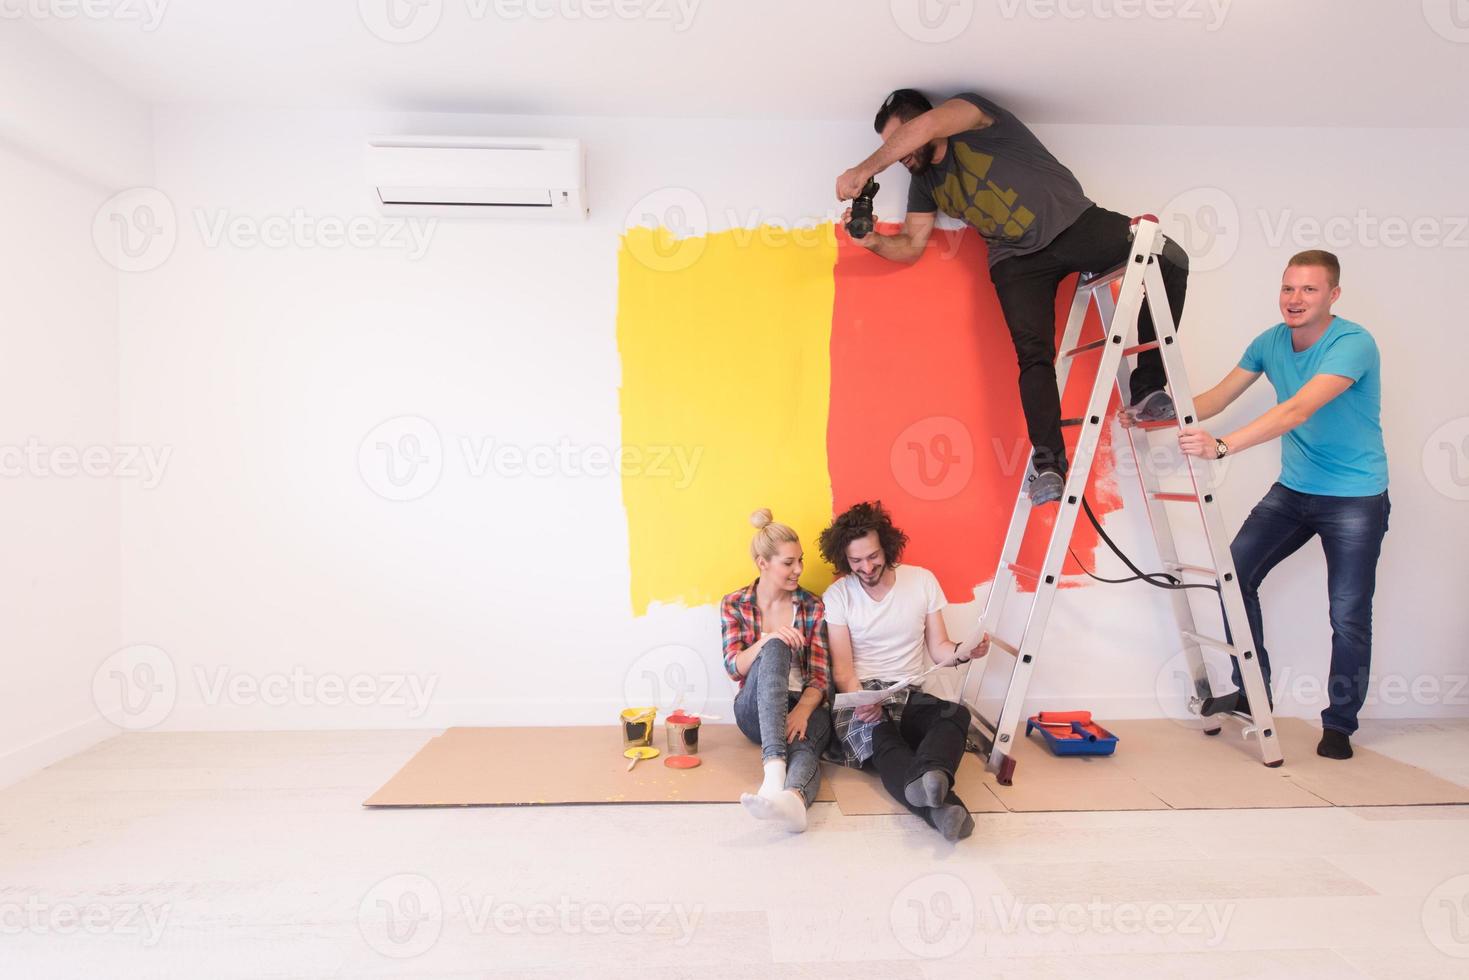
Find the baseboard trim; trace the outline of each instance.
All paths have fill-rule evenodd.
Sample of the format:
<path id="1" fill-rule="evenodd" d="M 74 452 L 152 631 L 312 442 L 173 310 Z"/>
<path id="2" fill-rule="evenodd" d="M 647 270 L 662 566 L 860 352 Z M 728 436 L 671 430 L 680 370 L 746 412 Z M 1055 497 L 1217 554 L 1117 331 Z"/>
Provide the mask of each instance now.
<path id="1" fill-rule="evenodd" d="M 12 785 L 120 733 L 118 728 L 101 715 L 97 714 L 72 726 L 0 755 L 0 788 Z"/>

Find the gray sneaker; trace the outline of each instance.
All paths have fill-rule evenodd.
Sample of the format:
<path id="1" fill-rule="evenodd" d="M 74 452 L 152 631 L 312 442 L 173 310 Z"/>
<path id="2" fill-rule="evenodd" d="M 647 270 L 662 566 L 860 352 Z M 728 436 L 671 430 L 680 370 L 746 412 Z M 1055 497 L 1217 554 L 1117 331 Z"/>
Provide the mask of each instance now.
<path id="1" fill-rule="evenodd" d="M 1173 401 L 1165 390 L 1160 389 L 1147 395 L 1131 407 L 1131 412 L 1135 420 L 1141 422 L 1155 422 L 1170 421 L 1176 419 L 1176 413 Z"/>
<path id="2" fill-rule="evenodd" d="M 1063 495 L 1065 482 L 1060 473 L 1053 470 L 1046 470 L 1038 473 L 1029 480 L 1026 491 L 1032 506 L 1058 501 Z"/>

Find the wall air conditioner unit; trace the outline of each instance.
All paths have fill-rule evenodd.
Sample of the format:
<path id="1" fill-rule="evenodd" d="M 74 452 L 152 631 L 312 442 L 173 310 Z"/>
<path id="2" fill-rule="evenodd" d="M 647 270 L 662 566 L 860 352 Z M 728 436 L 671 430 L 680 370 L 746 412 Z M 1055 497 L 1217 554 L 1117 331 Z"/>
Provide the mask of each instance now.
<path id="1" fill-rule="evenodd" d="M 568 139 L 385 136 L 370 138 L 366 154 L 367 174 L 384 214 L 579 220 L 586 219 L 584 150 L 580 140 Z"/>

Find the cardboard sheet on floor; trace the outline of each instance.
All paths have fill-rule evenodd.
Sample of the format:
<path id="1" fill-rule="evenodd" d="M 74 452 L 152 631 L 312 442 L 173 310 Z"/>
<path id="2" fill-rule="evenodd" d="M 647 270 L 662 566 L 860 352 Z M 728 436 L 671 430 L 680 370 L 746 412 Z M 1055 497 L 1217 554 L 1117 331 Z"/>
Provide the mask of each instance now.
<path id="1" fill-rule="evenodd" d="M 1331 804 L 1285 777 L 1283 770 L 1267 768 L 1260 761 L 1253 741 L 1247 742 L 1239 736 L 1239 726 L 1227 726 L 1218 736 L 1205 736 L 1200 728 L 1165 720 L 1136 720 L 1111 723 L 1109 727 L 1119 738 L 1119 751 L 1114 757 L 1117 769 L 1134 779 L 1171 808 L 1188 809 L 1299 807 L 1327 806 Z M 1309 747 L 1314 757 L 1314 740 Z M 1287 746 L 1287 758 L 1293 754 Z"/>
<path id="2" fill-rule="evenodd" d="M 1168 809 L 1168 805 L 1119 764 L 1130 739 L 1114 726 L 1109 726 L 1122 739 L 1116 756 L 1052 756 L 1038 735 L 1019 739 L 1012 754 L 1016 761 L 1015 779 L 1012 786 L 999 785 L 993 774 L 986 772 L 986 780 L 993 793 L 1008 810 L 1020 812 L 1069 810 L 1086 811 Z"/>
<path id="3" fill-rule="evenodd" d="M 1408 805 L 1469 803 L 1469 789 L 1354 743 L 1355 757 L 1346 763 L 1323 759 L 1314 754 L 1320 729 L 1302 719 L 1277 720 L 1287 764 L 1273 770 L 1261 765 L 1252 742 L 1240 738 L 1238 724 L 1226 723 L 1222 734 L 1211 738 L 1178 722 L 1158 719 L 1108 722 L 1121 741 L 1115 756 L 1055 758 L 1035 736 L 1017 743 L 1015 785 L 1001 787 L 974 755 L 967 755 L 959 771 L 957 791 L 972 812 L 1126 810 Z M 620 753 L 620 731 L 615 726 L 556 728 L 455 728 L 432 740 L 365 804 L 371 806 L 423 806 L 597 803 L 734 802 L 759 781 L 759 750 L 731 725 L 705 725 L 701 739 L 702 766 L 682 772 L 663 767 L 661 758 L 642 762 L 629 774 Z M 835 801 L 846 815 L 900 814 L 908 811 L 888 796 L 875 775 L 826 764 L 818 800 Z M 661 724 L 656 744 L 663 749 Z"/>
<path id="4" fill-rule="evenodd" d="M 640 762 L 630 773 L 621 752 L 621 731 L 617 726 L 480 728 L 452 728 L 433 739 L 363 805 L 381 807 L 633 803 L 737 803 L 740 795 L 758 785 L 761 771 L 760 750 L 732 725 L 705 724 L 700 731 L 700 767 L 681 771 L 665 767 L 662 757 Z M 818 801 L 835 800 L 824 779 Z M 662 723 L 658 724 L 655 746 L 666 750 Z"/>
<path id="5" fill-rule="evenodd" d="M 1358 739 L 1353 742 L 1353 759 L 1344 762 L 1322 758 L 1314 752 L 1321 730 L 1301 719 L 1280 719 L 1278 728 L 1287 760 L 1281 771 L 1295 784 L 1337 806 L 1369 806 L 1423 804 L 1469 804 L 1469 789 L 1431 774 L 1421 769 L 1364 748 Z"/>
<path id="6" fill-rule="evenodd" d="M 1287 718 L 1276 721 L 1287 762 L 1279 768 L 1267 768 L 1259 761 L 1254 741 L 1240 738 L 1240 725 L 1226 722 L 1220 735 L 1210 737 L 1188 724 L 1162 719 L 1119 721 L 1106 724 L 1120 738 L 1117 752 L 1111 757 L 1055 757 L 1035 738 L 1021 740 L 1014 753 L 1017 763 L 1013 787 L 990 784 L 997 797 L 1011 810 L 1196 809 L 1392 805 L 1469 802 L 1469 790 L 1356 744 L 1354 758 L 1346 763 L 1321 758 L 1314 753 L 1321 730 L 1304 719 Z"/>

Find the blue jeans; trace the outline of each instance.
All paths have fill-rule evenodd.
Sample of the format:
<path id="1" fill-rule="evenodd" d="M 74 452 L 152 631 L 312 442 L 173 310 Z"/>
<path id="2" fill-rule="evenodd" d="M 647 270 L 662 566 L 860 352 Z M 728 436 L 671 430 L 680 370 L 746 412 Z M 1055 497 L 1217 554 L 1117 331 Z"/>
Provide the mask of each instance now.
<path id="1" fill-rule="evenodd" d="M 1366 497 L 1337 497 L 1296 492 L 1277 482 L 1254 508 L 1230 546 L 1267 691 L 1270 683 L 1270 660 L 1265 646 L 1258 588 L 1268 573 L 1279 563 L 1319 534 L 1326 559 L 1332 646 L 1327 688 L 1329 704 L 1322 714 L 1323 726 L 1351 735 L 1358 729 L 1358 714 L 1366 698 L 1370 674 L 1372 602 L 1375 589 L 1377 563 L 1388 524 L 1390 504 L 1387 492 Z M 1242 689 L 1237 661 L 1232 676 Z"/>
<path id="2" fill-rule="evenodd" d="M 734 699 L 734 714 L 737 727 L 753 742 L 762 746 L 762 762 L 785 757 L 787 764 L 785 788 L 798 791 L 808 807 L 812 803 L 819 787 L 820 775 L 819 760 L 831 736 L 831 721 L 828 709 L 823 706 L 815 708 L 810 715 L 805 736 L 788 743 L 786 737 L 787 716 L 799 699 L 799 693 L 789 691 L 789 675 L 793 653 L 783 640 L 773 639 L 766 643 L 751 666 L 743 686 Z"/>

